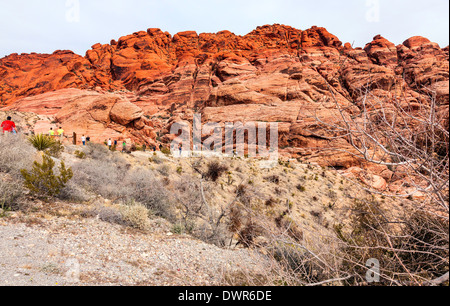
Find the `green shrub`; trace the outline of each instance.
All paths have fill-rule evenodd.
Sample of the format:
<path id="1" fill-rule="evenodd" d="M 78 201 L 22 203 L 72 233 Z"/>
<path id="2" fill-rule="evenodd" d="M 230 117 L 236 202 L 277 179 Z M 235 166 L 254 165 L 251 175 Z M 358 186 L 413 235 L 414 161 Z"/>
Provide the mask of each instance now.
<path id="1" fill-rule="evenodd" d="M 49 148 L 47 150 L 48 154 L 56 158 L 59 158 L 64 151 L 64 147 L 60 141 L 55 141 L 53 145 Z"/>
<path id="2" fill-rule="evenodd" d="M 177 234 L 183 234 L 185 232 L 185 228 L 183 224 L 179 223 L 175 223 L 177 224 L 173 224 L 172 229 L 172 233 Z"/>
<path id="3" fill-rule="evenodd" d="M 59 194 L 69 180 L 74 176 L 71 168 L 66 168 L 64 163 L 62 160 L 59 169 L 59 175 L 55 175 L 53 170 L 55 163 L 49 155 L 44 153 L 42 163 L 34 162 L 31 172 L 28 171 L 22 168 L 21 173 L 25 181 L 24 184 L 31 192 L 37 196 L 46 197 L 46 196 L 53 197 Z"/>
<path id="4" fill-rule="evenodd" d="M 77 149 L 74 153 L 76 157 L 80 159 L 84 159 L 86 158 L 86 154 L 83 152 L 78 150 Z"/>
<path id="5" fill-rule="evenodd" d="M 162 153 L 168 156 L 171 155 L 171 152 L 169 148 L 162 147 L 164 148 L 161 149 L 161 153 Z"/>
<path id="6" fill-rule="evenodd" d="M 306 190 L 306 188 L 302 185 L 300 184 L 295 187 L 300 191 L 303 192 L 307 191 Z"/>

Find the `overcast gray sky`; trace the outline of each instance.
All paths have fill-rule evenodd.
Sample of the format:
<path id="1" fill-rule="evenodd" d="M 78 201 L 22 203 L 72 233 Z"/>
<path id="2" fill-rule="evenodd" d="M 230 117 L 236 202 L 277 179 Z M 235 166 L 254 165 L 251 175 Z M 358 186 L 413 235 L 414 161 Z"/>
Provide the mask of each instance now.
<path id="1" fill-rule="evenodd" d="M 95 43 L 108 43 L 113 39 L 138 31 L 156 27 L 174 34 L 181 31 L 194 30 L 200 33 L 213 33 L 223 30 L 229 30 L 239 35 L 244 35 L 261 25 L 278 23 L 292 26 L 299 29 L 307 29 L 314 25 L 325 27 L 342 41 L 354 43 L 355 47 L 364 47 L 375 35 L 380 34 L 394 43 L 399 44 L 408 38 L 417 35 L 424 36 L 444 47 L 449 44 L 449 0 L 443 0 L 252 0 L 83 0 L 0 0 L 0 57 L 13 53 L 51 53 L 56 50 L 71 50 L 82 55 Z"/>

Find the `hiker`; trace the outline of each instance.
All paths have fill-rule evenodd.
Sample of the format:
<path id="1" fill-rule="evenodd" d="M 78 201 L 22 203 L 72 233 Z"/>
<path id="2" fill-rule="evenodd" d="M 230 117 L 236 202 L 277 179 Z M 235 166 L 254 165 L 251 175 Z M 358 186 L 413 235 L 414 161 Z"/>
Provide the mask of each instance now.
<path id="1" fill-rule="evenodd" d="M 57 131 L 57 133 L 60 138 L 60 140 L 63 140 L 64 132 L 63 128 L 61 126 Z"/>
<path id="2" fill-rule="evenodd" d="M 112 148 L 112 141 L 110 137 L 107 143 L 109 148 L 110 151 Z"/>
<path id="3" fill-rule="evenodd" d="M 89 143 L 91 140 L 90 136 L 87 136 L 86 138 L 86 142 Z"/>
<path id="4" fill-rule="evenodd" d="M 179 147 L 179 155 L 181 158 L 182 154 L 182 145 L 180 142 Z"/>
<path id="5" fill-rule="evenodd" d="M 153 146 L 153 152 L 156 153 L 156 146 Z"/>
<path id="6" fill-rule="evenodd" d="M 3 121 L 1 125 L 1 126 L 3 129 L 3 134 L 5 134 L 5 132 L 9 133 L 13 133 L 15 134 L 16 129 L 16 125 L 15 124 L 10 116 L 8 116 L 6 121 Z"/>
<path id="7" fill-rule="evenodd" d="M 127 146 L 127 144 L 125 140 L 124 140 L 122 144 L 122 152 L 126 152 Z"/>
<path id="8" fill-rule="evenodd" d="M 162 151 L 163 147 L 163 145 L 161 143 L 159 146 L 159 150 Z"/>
<path id="9" fill-rule="evenodd" d="M 147 149 L 145 142 L 142 147 L 144 153 L 145 151 L 146 153 L 146 147 Z"/>
<path id="10" fill-rule="evenodd" d="M 116 140 L 114 140 L 114 146 L 117 147 L 118 143 L 118 141 Z"/>
<path id="11" fill-rule="evenodd" d="M 53 128 L 50 128 L 49 132 L 48 133 L 50 137 L 54 137 L 55 136 L 55 132 L 54 132 Z"/>
<path id="12" fill-rule="evenodd" d="M 86 138 L 84 134 L 81 138 L 83 146 L 87 145 L 86 144 Z"/>

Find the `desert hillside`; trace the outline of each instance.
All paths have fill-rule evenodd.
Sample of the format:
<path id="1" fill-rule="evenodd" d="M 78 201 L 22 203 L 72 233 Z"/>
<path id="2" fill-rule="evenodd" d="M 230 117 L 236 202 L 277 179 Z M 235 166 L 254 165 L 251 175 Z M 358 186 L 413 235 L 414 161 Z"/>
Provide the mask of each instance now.
<path id="1" fill-rule="evenodd" d="M 11 115 L 19 134 L 0 134 L 0 247 L 10 253 L 0 258 L 0 283 L 18 284 L 145 285 L 360 285 L 374 284 L 367 276 L 368 263 L 377 261 L 376 285 L 448 285 L 449 119 L 449 49 L 417 35 L 396 46 L 379 34 L 361 49 L 316 26 L 306 30 L 276 24 L 259 27 L 243 37 L 227 31 L 212 33 L 181 32 L 174 35 L 154 28 L 112 40 L 110 44 L 96 44 L 83 56 L 60 50 L 50 54 L 12 54 L 0 59 L 0 121 Z M 258 130 L 258 142 L 250 143 L 250 130 L 246 131 L 244 151 L 236 157 L 225 152 L 237 148 L 238 131 L 231 132 L 232 144 L 227 143 L 226 136 L 206 127 L 214 123 L 220 132 L 228 124 L 276 125 L 278 158 L 270 160 L 263 156 L 248 156 L 252 149 L 260 153 L 269 141 L 267 130 Z M 185 147 L 180 157 L 169 149 L 178 134 L 170 130 L 178 125 L 200 129 L 199 136 L 203 148 Z M 50 128 L 66 131 L 60 138 L 46 136 Z M 222 150 L 207 153 L 212 136 Z M 80 144 L 82 135 L 91 137 L 87 145 Z M 108 149 L 107 139 L 119 142 Z M 201 125 L 193 119 L 201 115 Z"/>
<path id="2" fill-rule="evenodd" d="M 415 197 L 397 198 L 373 193 L 360 177 L 313 164 L 281 159 L 269 168 L 266 161 L 248 158 L 206 157 L 195 151 L 182 158 L 159 152 L 137 151 L 126 153 L 110 151 L 106 145 L 91 143 L 84 147 L 71 145 L 50 147 L 43 152 L 37 150 L 23 136 L 0 136 L 1 157 L 8 149 L 10 157 L 0 159 L 0 225 L 1 265 L 3 272 L 0 281 L 6 285 L 245 285 L 366 284 L 364 269 L 359 268 L 357 261 L 384 254 L 392 269 L 402 269 L 391 262 L 392 253 L 383 251 L 388 245 L 381 230 L 399 247 L 406 248 L 404 240 L 395 236 L 423 238 L 420 234 L 400 225 L 405 219 L 421 226 L 430 218 L 430 227 L 445 230 L 445 224 L 426 213 L 414 214 L 422 202 Z M 433 271 L 438 275 L 446 266 L 429 255 L 425 263 L 434 262 Z M 416 258 L 405 258 L 403 262 L 410 268 L 423 265 Z M 445 243 L 445 237 L 430 236 L 427 242 L 439 238 L 438 247 Z M 430 247 L 426 252 L 443 252 Z M 432 277 L 423 270 L 420 277 Z"/>
<path id="3" fill-rule="evenodd" d="M 11 164 L 9 173 L 2 173 L 1 194 L 5 205 L 0 214 L 1 244 L 6 256 L 2 256 L 2 265 L 7 268 L 0 281 L 8 285 L 23 284 L 70 285 L 70 281 L 85 285 L 236 285 L 280 281 L 285 277 L 274 268 L 282 263 L 269 260 L 275 238 L 280 240 L 280 247 L 290 249 L 289 243 L 299 243 L 317 254 L 333 247 L 327 243 L 335 235 L 335 227 L 351 230 L 351 215 L 361 201 L 377 202 L 377 208 L 390 210 L 389 214 L 400 214 L 401 206 L 390 199 L 375 198 L 355 181 L 332 170 L 315 165 L 281 161 L 272 169 L 265 169 L 263 161 L 243 159 L 192 157 L 180 159 L 160 153 L 137 151 L 130 154 L 109 151 L 106 146 L 93 144 L 86 147 L 66 146 L 53 160 L 58 164 L 62 161 L 74 171 L 74 176 L 58 196 L 52 199 L 40 197 L 18 186 L 12 187 L 16 178 L 14 166 L 26 168 L 34 159 L 41 161 L 42 155 L 21 139 L 8 139 L 15 154 L 20 148 L 22 156 Z M 76 278 L 66 278 L 71 269 L 70 262 L 75 262 L 83 268 Z M 222 170 L 209 166 L 215 162 L 222 166 Z M 209 171 L 218 176 L 208 176 Z"/>

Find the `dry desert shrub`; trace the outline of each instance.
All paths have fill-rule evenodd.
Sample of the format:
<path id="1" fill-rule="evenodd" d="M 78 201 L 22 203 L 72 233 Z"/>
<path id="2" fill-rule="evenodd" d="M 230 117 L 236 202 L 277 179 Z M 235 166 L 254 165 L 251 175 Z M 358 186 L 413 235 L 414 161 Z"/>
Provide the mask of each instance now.
<path id="1" fill-rule="evenodd" d="M 161 164 L 157 169 L 158 172 L 162 175 L 166 177 L 169 177 L 170 176 L 170 172 L 171 168 L 169 165 L 165 164 Z"/>
<path id="2" fill-rule="evenodd" d="M 36 151 L 32 145 L 21 137 L 17 135 L 5 134 L 0 134 L 0 173 L 7 173 L 11 175 L 17 179 L 21 179 L 20 172 L 21 169 L 31 169 Z"/>
<path id="3" fill-rule="evenodd" d="M 91 192 L 89 192 L 85 189 L 72 180 L 70 180 L 62 190 L 58 196 L 59 199 L 69 201 L 81 203 L 87 202 L 94 198 L 95 196 L 96 195 Z"/>
<path id="4" fill-rule="evenodd" d="M 86 155 L 87 156 L 95 160 L 105 160 L 109 159 L 113 155 L 111 151 L 104 145 L 91 142 L 87 144 L 83 150 L 83 151 Z"/>
<path id="5" fill-rule="evenodd" d="M 228 166 L 217 161 L 213 161 L 208 164 L 206 173 L 204 175 L 205 179 L 215 182 L 226 172 L 227 172 L 229 168 Z"/>
<path id="6" fill-rule="evenodd" d="M 157 215 L 167 219 L 168 220 L 174 220 L 174 214 L 175 214 L 172 203 L 172 197 L 170 193 L 163 184 L 162 180 L 159 179 L 155 171 L 143 168 L 139 168 L 127 172 L 125 177 L 121 183 L 116 196 L 121 198 L 125 202 L 130 202 L 135 201 L 140 203 Z"/>
<path id="7" fill-rule="evenodd" d="M 93 206 L 93 207 L 86 210 L 81 213 L 82 217 L 89 218 L 98 218 L 99 220 L 113 224 L 115 224 L 132 227 L 137 229 L 145 231 L 151 229 L 151 223 L 149 218 L 151 213 L 145 206 L 141 204 L 136 202 L 132 202 L 124 204 L 109 206 L 105 205 L 99 201 L 96 201 Z"/>
<path id="8" fill-rule="evenodd" d="M 5 210 L 17 210 L 19 207 L 20 199 L 23 194 L 23 189 L 14 182 L 8 181 L 0 176 L 0 209 Z"/>
<path id="9" fill-rule="evenodd" d="M 133 227 L 137 229 L 145 231 L 151 229 L 151 223 L 149 218 L 150 212 L 145 206 L 136 202 L 132 202 L 125 205 L 120 205 L 119 210 L 122 216 L 123 221 L 129 226 Z"/>
<path id="10" fill-rule="evenodd" d="M 122 165 L 118 165 L 108 160 L 97 160 L 87 159 L 76 163 L 72 166 L 73 174 L 74 174 L 73 179 L 74 184 L 73 189 L 77 186 L 83 189 L 88 193 L 91 193 L 96 195 L 100 195 L 106 198 L 112 198 L 117 195 L 117 190 L 124 178 L 127 169 Z"/>
<path id="11" fill-rule="evenodd" d="M 16 210 L 20 208 L 20 200 L 25 192 L 23 185 L 23 179 L 21 173 L 20 174 L 21 169 L 31 169 L 36 151 L 29 142 L 17 135 L 5 134 L 0 134 L 0 208 L 11 210 Z"/>
<path id="12" fill-rule="evenodd" d="M 157 172 L 146 168 L 134 168 L 122 157 L 118 153 L 110 152 L 105 146 L 96 144 L 89 144 L 85 153 L 88 158 L 79 161 L 73 165 L 73 170 L 74 174 L 73 183 L 65 191 L 68 198 L 71 190 L 78 195 L 77 198 L 81 198 L 100 195 L 101 196 L 119 203 L 138 202 L 154 212 L 156 214 L 169 220 L 173 218 L 173 212 L 170 201 L 171 197 L 160 179 Z M 169 176 L 170 173 L 170 167 L 165 170 Z"/>
<path id="13" fill-rule="evenodd" d="M 122 214 L 120 210 L 115 207 L 110 207 L 97 203 L 96 204 L 92 209 L 91 209 L 84 212 L 83 215 L 85 217 L 97 217 L 101 220 L 109 223 L 123 225 L 127 225 Z"/>
<path id="14" fill-rule="evenodd" d="M 195 237 L 203 241 L 220 246 L 224 246 L 229 236 L 226 226 L 222 221 L 225 216 L 224 211 L 217 207 L 215 207 L 214 198 L 212 195 L 213 189 L 208 183 L 188 175 L 183 175 L 179 180 L 175 182 L 175 196 L 180 214 L 180 218 L 177 223 L 182 227 L 182 230 L 189 233 Z"/>

